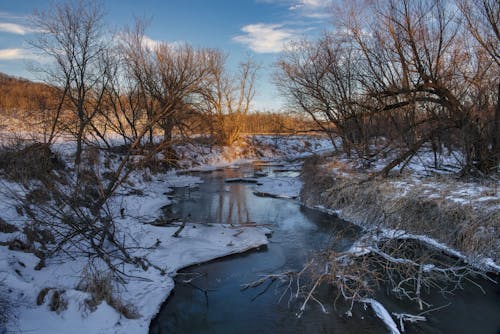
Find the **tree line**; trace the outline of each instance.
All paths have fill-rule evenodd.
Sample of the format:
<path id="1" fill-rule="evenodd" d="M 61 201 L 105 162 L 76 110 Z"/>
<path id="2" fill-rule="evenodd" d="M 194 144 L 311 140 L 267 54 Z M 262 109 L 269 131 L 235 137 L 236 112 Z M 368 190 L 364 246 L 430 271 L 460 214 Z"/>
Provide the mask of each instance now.
<path id="1" fill-rule="evenodd" d="M 52 61 L 49 65 L 43 64 L 33 68 L 43 83 L 35 83 L 3 76 L 0 85 L 1 100 L 0 111 L 6 116 L 28 120 L 31 126 L 36 124 L 45 141 L 50 144 L 62 133 L 73 137 L 76 142 L 75 165 L 80 165 L 85 145 L 95 146 L 97 142 L 104 148 L 111 148 L 116 142 L 109 139 L 118 137 L 133 149 L 159 143 L 162 153 L 173 157 L 171 146 L 175 135 L 210 134 L 214 145 L 230 145 L 239 140 L 242 132 L 289 132 L 298 130 L 297 124 L 307 123 L 302 117 L 267 113 L 250 115 L 251 104 L 255 94 L 255 80 L 259 65 L 250 58 L 242 62 L 237 69 L 230 70 L 227 62 L 228 54 L 219 49 L 197 48 L 187 43 L 152 42 L 145 34 L 147 23 L 137 20 L 134 25 L 113 33 L 104 23 L 104 8 L 99 1 L 71 1 L 55 3 L 46 11 L 36 11 L 32 17 L 32 25 L 42 32 L 28 42 L 34 49 Z"/>
<path id="2" fill-rule="evenodd" d="M 338 137 L 342 139 L 342 149 L 349 155 L 354 155 L 368 165 L 387 152 L 387 147 L 399 147 L 399 153 L 381 172 L 385 175 L 396 166 L 407 162 L 425 145 L 431 146 L 436 156 L 445 148 L 463 153 L 462 174 L 488 174 L 498 170 L 500 158 L 500 6 L 496 0 L 384 0 L 371 2 L 359 1 L 346 2 L 333 13 L 334 28 L 316 40 L 296 41 L 281 55 L 275 77 L 276 83 L 293 107 L 311 116 L 333 140 Z M 392 145 L 372 145 L 382 137 Z M 328 128 L 324 127 L 327 122 L 335 125 Z"/>

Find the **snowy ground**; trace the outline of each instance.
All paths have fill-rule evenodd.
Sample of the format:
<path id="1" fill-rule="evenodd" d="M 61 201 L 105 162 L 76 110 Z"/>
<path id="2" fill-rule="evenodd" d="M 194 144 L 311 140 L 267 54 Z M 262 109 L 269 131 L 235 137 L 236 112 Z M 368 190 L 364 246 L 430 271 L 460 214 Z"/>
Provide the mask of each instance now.
<path id="1" fill-rule="evenodd" d="M 287 198 L 294 199 L 298 197 L 300 193 L 302 186 L 302 181 L 297 177 L 266 177 L 259 180 L 262 184 L 255 187 L 255 194 L 262 196 L 268 196 L 280 198 Z"/>
<path id="2" fill-rule="evenodd" d="M 48 260 L 45 267 L 40 270 L 33 269 L 40 260 L 33 254 L 9 249 L 6 245 L 0 247 L 0 280 L 6 292 L 4 296 L 10 305 L 9 313 L 15 315 L 6 326 L 11 332 L 67 333 L 69 328 L 73 334 L 82 333 L 148 333 L 150 322 L 174 287 L 173 277 L 179 269 L 219 257 L 241 252 L 267 244 L 268 228 L 235 227 L 219 225 L 187 224 L 178 237 L 172 237 L 181 223 L 161 227 L 148 224 L 162 215 L 162 207 L 172 204 L 168 196 L 173 187 L 196 187 L 201 178 L 171 172 L 164 174 L 151 174 L 144 171 L 133 172 L 126 185 L 120 188 L 110 205 L 116 213 L 118 234 L 122 236 L 127 244 L 141 247 L 131 251 L 131 256 L 146 257 L 156 268 L 150 267 L 146 270 L 127 264 L 121 269 L 131 277 L 126 285 L 116 285 L 116 294 L 124 303 L 133 305 L 140 315 L 139 319 L 127 319 L 104 301 L 92 312 L 85 305 L 90 293 L 76 289 L 88 268 L 88 257 L 57 256 Z M 257 158 L 285 157 L 290 158 L 305 156 L 330 147 L 327 141 L 320 138 L 307 140 L 303 137 L 289 137 L 285 139 L 264 136 L 251 139 L 259 141 L 259 149 L 250 151 L 248 147 L 215 149 L 187 147 L 177 148 L 184 167 L 195 167 L 207 170 Z M 258 191 L 293 198 L 297 196 L 301 185 L 296 176 L 274 176 L 258 179 L 263 183 L 255 189 Z M 0 218 L 22 230 L 25 220 L 7 194 L 23 191 L 13 183 L 6 180 L 1 180 L 4 191 L 0 192 Z M 50 310 L 51 299 L 57 290 L 62 300 L 68 306 L 61 311 L 55 312 Z M 22 232 L 0 233 L 0 241 L 5 242 L 24 237 Z M 72 143 L 62 142 L 56 147 L 57 151 L 67 155 L 73 150 Z M 36 305 L 39 293 L 48 287 L 48 295 Z"/>
<path id="3" fill-rule="evenodd" d="M 164 193 L 170 192 L 166 185 L 178 187 L 195 185 L 200 179 L 170 173 L 147 183 L 142 184 L 140 188 L 145 195 L 127 195 L 119 196 L 115 199 L 116 205 L 124 207 L 129 214 L 118 222 L 119 229 L 126 232 L 135 243 L 153 249 L 141 249 L 131 254 L 137 256 L 145 255 L 150 262 L 165 270 L 167 274 L 163 276 L 158 270 L 150 267 L 147 271 L 128 265 L 125 269 L 128 275 L 138 276 L 121 288 L 120 299 L 135 306 L 142 317 L 136 320 L 126 319 L 104 302 L 93 312 L 85 311 L 84 302 L 90 296 L 86 293 L 75 289 L 88 262 L 86 257 L 73 259 L 58 257 L 51 259 L 40 272 L 33 269 L 40 260 L 33 254 L 9 250 L 7 246 L 0 246 L 0 278 L 10 291 L 7 297 L 11 302 L 16 318 L 9 325 L 9 330 L 42 333 L 65 333 L 69 327 L 75 333 L 147 333 L 150 322 L 174 286 L 172 278 L 179 269 L 190 265 L 207 261 L 214 258 L 245 251 L 268 243 L 265 233 L 269 230 L 259 228 L 235 228 L 220 225 L 214 226 L 195 224 L 188 224 L 178 238 L 172 237 L 178 226 L 160 227 L 139 223 L 137 219 L 149 221 L 161 215 L 161 208 L 171 202 Z M 37 295 L 43 288 L 55 288 L 65 291 L 63 297 L 68 304 L 67 310 L 59 313 L 49 311 L 50 292 L 42 306 L 36 306 Z M 2 219 L 12 222 L 21 220 L 8 202 L 2 201 Z M 19 231 L 15 233 L 0 233 L 0 237 L 4 241 L 21 236 Z"/>

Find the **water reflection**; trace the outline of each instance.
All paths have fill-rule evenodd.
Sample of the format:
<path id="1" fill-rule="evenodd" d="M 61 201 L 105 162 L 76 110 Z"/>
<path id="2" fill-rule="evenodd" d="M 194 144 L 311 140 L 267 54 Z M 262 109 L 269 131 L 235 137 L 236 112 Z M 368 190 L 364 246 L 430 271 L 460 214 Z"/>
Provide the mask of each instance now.
<path id="1" fill-rule="evenodd" d="M 219 192 L 218 198 L 216 217 L 217 215 L 217 222 L 229 224 L 233 225 L 237 224 L 250 223 L 250 215 L 247 203 L 247 193 L 241 184 L 231 184 L 224 187 L 226 188 L 224 192 Z"/>

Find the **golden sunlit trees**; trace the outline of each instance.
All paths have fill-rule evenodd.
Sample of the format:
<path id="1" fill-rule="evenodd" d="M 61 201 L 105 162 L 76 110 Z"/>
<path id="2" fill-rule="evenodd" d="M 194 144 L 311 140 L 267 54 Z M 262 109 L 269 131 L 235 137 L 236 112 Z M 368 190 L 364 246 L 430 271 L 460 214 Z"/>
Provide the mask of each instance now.
<path id="1" fill-rule="evenodd" d="M 249 111 L 252 100 L 255 94 L 254 82 L 258 66 L 253 61 L 249 60 L 240 64 L 238 74 L 232 75 L 228 72 L 226 62 L 227 57 L 221 52 L 217 50 L 211 50 L 208 54 L 207 58 L 208 62 L 208 74 L 203 91 L 200 107 L 212 119 L 212 131 L 214 135 L 216 143 L 220 145 L 230 146 L 239 139 L 245 118 Z"/>

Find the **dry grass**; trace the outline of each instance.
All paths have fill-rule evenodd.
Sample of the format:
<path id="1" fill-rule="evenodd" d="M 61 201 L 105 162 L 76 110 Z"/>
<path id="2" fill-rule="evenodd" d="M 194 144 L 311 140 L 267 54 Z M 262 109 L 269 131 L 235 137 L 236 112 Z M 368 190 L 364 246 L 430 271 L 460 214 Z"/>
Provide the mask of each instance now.
<path id="1" fill-rule="evenodd" d="M 47 287 L 41 290 L 37 296 L 36 304 L 39 306 L 45 304 L 45 300 L 48 295 L 49 297 L 49 301 L 48 306 L 51 312 L 55 312 L 59 314 L 67 309 L 68 305 L 68 301 L 65 297 L 65 290 L 61 290 Z"/>
<path id="2" fill-rule="evenodd" d="M 140 317 L 140 315 L 137 310 L 133 305 L 124 303 L 122 299 L 114 293 L 114 286 L 115 284 L 112 273 L 108 272 L 95 271 L 85 270 L 81 280 L 76 289 L 90 293 L 90 298 L 85 301 L 86 305 L 90 311 L 94 311 L 101 302 L 104 301 L 125 317 L 129 319 L 136 319 Z"/>
<path id="3" fill-rule="evenodd" d="M 39 306 L 44 304 L 45 302 L 45 298 L 50 290 L 51 289 L 46 287 L 41 290 L 37 296 L 37 299 L 36 304 Z"/>
<path id="4" fill-rule="evenodd" d="M 0 281 L 0 333 L 6 333 L 6 329 L 7 331 L 6 325 L 9 320 L 10 313 L 9 306 L 10 304 L 5 294 L 6 290 L 6 288 L 4 285 L 2 281 Z"/>
<path id="5" fill-rule="evenodd" d="M 444 187 L 437 189 L 433 189 L 431 197 L 424 186 L 412 184 L 407 187 L 395 186 L 395 182 L 408 182 L 406 178 L 400 179 L 369 178 L 367 175 L 355 174 L 346 177 L 338 174 L 326 176 L 320 161 L 313 161 L 305 164 L 304 179 L 305 183 L 301 193 L 301 200 L 308 206 L 322 205 L 326 207 L 343 211 L 342 216 L 346 219 L 368 227 L 384 227 L 392 229 L 400 229 L 416 234 L 427 235 L 465 253 L 470 256 L 485 256 L 500 260 L 500 211 L 495 203 L 477 202 L 457 202 L 446 197 L 456 189 L 450 179 L 438 183 Z"/>
<path id="6" fill-rule="evenodd" d="M 15 226 L 6 222 L 6 221 L 1 218 L 0 219 L 0 233 L 13 233 L 19 230 L 18 229 L 16 226 Z"/>
<path id="7" fill-rule="evenodd" d="M 59 314 L 60 313 L 67 309 L 68 303 L 64 296 L 65 291 L 63 290 L 59 290 L 55 289 L 52 294 L 50 298 L 49 307 L 50 310 Z"/>
<path id="8" fill-rule="evenodd" d="M 50 171 L 64 169 L 64 165 L 61 158 L 54 152 L 53 152 L 48 144 L 38 143 L 24 144 L 20 142 L 0 149 L 0 169 L 7 178 L 15 181 L 22 182 L 31 179 L 45 180 L 52 173 Z"/>

